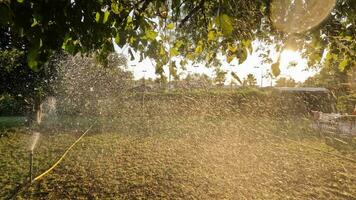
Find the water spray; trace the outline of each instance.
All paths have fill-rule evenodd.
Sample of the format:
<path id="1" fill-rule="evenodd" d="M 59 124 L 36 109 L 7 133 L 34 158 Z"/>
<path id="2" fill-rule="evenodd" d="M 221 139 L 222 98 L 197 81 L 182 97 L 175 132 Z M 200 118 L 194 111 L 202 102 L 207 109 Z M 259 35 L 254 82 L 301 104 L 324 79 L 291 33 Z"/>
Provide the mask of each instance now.
<path id="1" fill-rule="evenodd" d="M 29 164 L 29 182 L 31 183 L 33 180 L 33 152 L 40 135 L 40 133 L 38 132 L 34 132 L 33 134 L 31 147 L 30 147 Z"/>

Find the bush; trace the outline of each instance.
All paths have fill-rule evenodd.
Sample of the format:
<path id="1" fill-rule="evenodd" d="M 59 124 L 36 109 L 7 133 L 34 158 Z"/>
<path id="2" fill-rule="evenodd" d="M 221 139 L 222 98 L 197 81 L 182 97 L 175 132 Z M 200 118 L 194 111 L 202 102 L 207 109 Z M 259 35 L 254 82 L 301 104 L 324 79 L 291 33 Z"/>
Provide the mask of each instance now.
<path id="1" fill-rule="evenodd" d="M 352 114 L 353 111 L 356 104 L 356 93 L 351 94 L 338 97 L 337 102 L 337 108 L 339 112 Z"/>

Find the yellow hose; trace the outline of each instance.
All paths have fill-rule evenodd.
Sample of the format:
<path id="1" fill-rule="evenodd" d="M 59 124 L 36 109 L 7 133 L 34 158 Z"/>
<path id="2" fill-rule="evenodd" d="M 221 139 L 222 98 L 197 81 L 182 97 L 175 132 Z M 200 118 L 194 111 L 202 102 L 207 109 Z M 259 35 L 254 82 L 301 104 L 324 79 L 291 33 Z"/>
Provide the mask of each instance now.
<path id="1" fill-rule="evenodd" d="M 40 179 L 47 174 L 53 170 L 64 158 L 71 149 L 72 148 L 89 132 L 96 122 L 94 122 L 78 139 L 70 146 L 68 147 L 64 153 L 59 159 L 56 163 L 55 163 L 47 170 L 33 179 L 32 182 L 35 181 L 36 181 Z"/>

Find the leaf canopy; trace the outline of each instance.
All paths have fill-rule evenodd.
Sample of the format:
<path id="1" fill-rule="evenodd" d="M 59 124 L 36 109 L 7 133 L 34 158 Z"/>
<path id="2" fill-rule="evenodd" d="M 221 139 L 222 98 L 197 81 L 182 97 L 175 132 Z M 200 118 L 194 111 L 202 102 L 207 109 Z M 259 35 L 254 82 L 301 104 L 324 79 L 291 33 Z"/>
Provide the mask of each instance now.
<path id="1" fill-rule="evenodd" d="M 121 47 L 126 45 L 138 52 L 143 56 L 153 58 L 158 64 L 158 68 L 164 66 L 169 58 L 163 57 L 163 51 L 173 55 L 214 66 L 218 63 L 216 55 L 220 52 L 231 62 L 235 58 L 241 63 L 247 59 L 248 52 L 252 52 L 252 41 L 257 40 L 269 44 L 278 44 L 280 49 L 287 48 L 292 48 L 303 51 L 311 67 L 321 63 L 323 52 L 327 49 L 332 54 L 346 59 L 339 64 L 340 70 L 354 64 L 356 47 L 355 36 L 356 7 L 353 0 L 338 0 L 334 8 L 329 8 L 332 12 L 324 21 L 313 28 L 297 34 L 290 34 L 285 31 L 276 29 L 271 18 L 271 4 L 276 0 L 214 0 L 210 1 L 202 0 L 185 1 L 181 0 L 173 0 L 169 5 L 168 1 L 152 0 L 94 0 L 89 3 L 85 0 L 63 1 L 51 1 L 21 0 L 13 1 L 5 0 L 0 2 L 0 26 L 9 27 L 19 35 L 29 41 L 41 41 L 41 45 L 35 44 L 31 45 L 27 61 L 29 66 L 35 70 L 40 68 L 56 50 L 63 49 L 71 54 L 81 53 L 86 55 L 97 51 L 103 58 L 113 51 L 112 39 Z M 286 1 L 277 10 L 298 6 Z M 271 70 L 278 74 L 278 65 L 273 65 Z M 173 49 L 165 49 L 167 42 L 172 43 Z M 233 44 L 237 51 L 228 48 Z M 307 4 L 316 0 L 306 0 Z M 310 15 L 310 19 L 318 16 Z"/>

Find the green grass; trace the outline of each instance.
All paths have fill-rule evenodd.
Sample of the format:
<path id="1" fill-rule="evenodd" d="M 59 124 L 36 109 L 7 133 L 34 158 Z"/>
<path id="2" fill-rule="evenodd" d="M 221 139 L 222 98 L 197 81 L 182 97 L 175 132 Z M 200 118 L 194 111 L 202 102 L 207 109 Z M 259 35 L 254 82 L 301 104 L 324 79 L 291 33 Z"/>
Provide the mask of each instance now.
<path id="1" fill-rule="evenodd" d="M 21 117 L 15 116 L 7 117 L 4 116 L 0 117 L 0 129 L 16 127 L 24 126 L 23 125 L 25 122 L 25 117 Z"/>
<path id="2" fill-rule="evenodd" d="M 289 138 L 326 151 L 356 159 L 355 149 L 340 151 L 328 145 L 309 128 L 309 121 L 304 119 L 278 121 L 267 118 L 250 118 L 238 116 L 212 117 L 192 116 L 188 117 L 166 116 L 155 120 L 151 118 L 124 119 L 125 124 L 118 119 L 109 125 L 118 127 L 107 128 L 104 122 L 75 146 L 59 166 L 42 179 L 16 194 L 18 199 L 172 199 L 353 199 L 356 195 L 356 164 L 300 146 L 295 143 L 271 136 L 276 135 Z M 31 141 L 31 135 L 24 133 L 15 133 L 0 139 L 0 197 L 9 197 L 17 186 L 26 181 L 28 173 L 28 148 Z M 55 133 L 50 134 L 42 133 L 35 151 L 34 162 L 34 172 L 38 175 L 54 163 L 69 145 L 77 138 L 79 134 Z"/>

